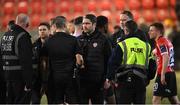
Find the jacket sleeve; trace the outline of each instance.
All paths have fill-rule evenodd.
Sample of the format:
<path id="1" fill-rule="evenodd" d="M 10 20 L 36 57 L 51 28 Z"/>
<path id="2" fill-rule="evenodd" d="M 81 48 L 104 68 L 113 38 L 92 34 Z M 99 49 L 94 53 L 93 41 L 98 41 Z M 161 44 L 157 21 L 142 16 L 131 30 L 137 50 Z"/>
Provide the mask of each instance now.
<path id="1" fill-rule="evenodd" d="M 104 51 L 104 69 L 105 67 L 104 72 L 104 76 L 108 75 L 107 74 L 107 67 L 109 59 L 111 55 L 112 50 L 111 45 L 108 39 L 105 40 Z"/>
<path id="2" fill-rule="evenodd" d="M 115 49 L 114 49 L 112 54 L 109 60 L 108 65 L 108 69 L 106 77 L 107 78 L 110 80 L 116 79 L 115 78 L 115 74 L 117 70 L 120 66 L 122 62 L 123 53 L 121 48 L 120 48 L 118 44 Z"/>
<path id="3" fill-rule="evenodd" d="M 20 64 L 22 67 L 23 73 L 22 71 L 23 78 L 26 84 L 26 87 L 29 88 L 31 88 L 29 87 L 33 84 L 31 83 L 32 81 L 33 70 L 32 67 L 32 58 L 33 54 L 32 49 L 32 43 L 29 35 L 27 34 L 24 35 L 19 39 L 18 44 L 18 50 L 19 54 Z"/>

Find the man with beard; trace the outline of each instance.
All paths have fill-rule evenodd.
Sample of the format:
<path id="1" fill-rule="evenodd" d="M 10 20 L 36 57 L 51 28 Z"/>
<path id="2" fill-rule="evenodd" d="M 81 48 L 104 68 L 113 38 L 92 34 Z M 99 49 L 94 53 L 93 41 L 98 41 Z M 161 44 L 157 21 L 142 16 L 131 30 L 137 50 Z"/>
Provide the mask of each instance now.
<path id="1" fill-rule="evenodd" d="M 95 16 L 92 14 L 88 14 L 83 17 L 83 23 L 82 21 L 83 27 L 83 31 L 82 35 L 78 37 L 79 41 L 81 47 L 84 60 L 84 64 L 85 66 L 84 70 L 81 70 L 80 73 L 80 94 L 81 104 L 88 104 L 90 99 L 92 104 L 103 104 L 104 100 L 103 93 L 103 85 L 105 80 L 105 76 L 107 71 L 107 65 L 109 57 L 111 53 L 111 48 L 110 43 L 109 43 L 107 38 L 102 33 L 97 30 L 96 29 L 96 23 L 97 21 L 96 16 Z"/>

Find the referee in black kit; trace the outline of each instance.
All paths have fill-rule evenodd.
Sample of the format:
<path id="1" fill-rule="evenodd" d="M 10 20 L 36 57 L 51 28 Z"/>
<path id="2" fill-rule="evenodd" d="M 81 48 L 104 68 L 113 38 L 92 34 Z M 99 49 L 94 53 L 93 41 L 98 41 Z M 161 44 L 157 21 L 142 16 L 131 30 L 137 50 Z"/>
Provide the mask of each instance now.
<path id="1" fill-rule="evenodd" d="M 76 64 L 81 65 L 82 59 L 81 55 L 80 54 L 80 48 L 78 47 L 78 43 L 76 38 L 66 33 L 66 20 L 63 18 L 56 18 L 52 25 L 55 29 L 55 34 L 46 41 L 44 45 L 43 50 L 44 56 L 49 58 L 49 64 L 51 68 L 49 69 L 51 74 L 52 74 L 52 78 L 54 85 L 53 83 L 54 89 L 54 100 L 53 104 L 63 104 L 66 102 L 70 104 L 74 104 L 79 103 L 78 100 L 78 93 L 77 89 L 73 84 L 73 76 L 74 70 L 73 70 Z"/>

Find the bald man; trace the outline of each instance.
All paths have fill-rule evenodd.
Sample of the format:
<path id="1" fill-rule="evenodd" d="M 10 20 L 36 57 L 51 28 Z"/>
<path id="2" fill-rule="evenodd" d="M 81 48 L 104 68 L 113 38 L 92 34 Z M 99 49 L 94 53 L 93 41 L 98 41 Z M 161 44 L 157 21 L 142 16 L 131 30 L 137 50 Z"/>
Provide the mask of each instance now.
<path id="1" fill-rule="evenodd" d="M 25 14 L 19 14 L 16 18 L 15 24 L 14 25 L 11 30 L 7 31 L 3 36 L 2 35 L 0 48 L 1 50 L 2 66 L 4 78 L 7 84 L 7 96 L 7 104 L 30 104 L 30 96 L 32 81 L 32 46 L 31 37 L 27 31 L 26 31 L 29 25 L 29 17 Z"/>

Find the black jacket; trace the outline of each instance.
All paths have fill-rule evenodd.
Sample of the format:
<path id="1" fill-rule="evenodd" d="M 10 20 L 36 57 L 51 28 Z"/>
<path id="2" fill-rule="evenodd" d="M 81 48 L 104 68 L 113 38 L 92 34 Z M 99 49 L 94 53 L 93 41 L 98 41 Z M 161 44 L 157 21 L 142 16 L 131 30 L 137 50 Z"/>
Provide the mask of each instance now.
<path id="1" fill-rule="evenodd" d="M 82 70 L 80 74 L 81 79 L 85 81 L 98 82 L 103 81 L 105 76 L 107 72 L 107 68 L 108 60 L 111 54 L 111 47 L 109 42 L 107 38 L 103 34 L 96 30 L 92 33 L 93 34 L 88 35 L 85 33 L 78 37 L 79 43 L 82 50 L 83 56 L 85 63 L 85 70 Z"/>
<path id="2" fill-rule="evenodd" d="M 48 76 L 48 71 L 46 71 L 42 70 L 42 63 L 41 65 L 42 59 L 42 54 L 43 52 L 42 51 L 43 43 L 42 43 L 40 38 L 38 38 L 33 44 L 33 64 L 34 68 L 33 66 L 34 72 L 34 76 L 35 78 L 33 79 L 37 79 L 35 81 L 43 82 L 47 82 L 48 79 L 47 74 Z"/>
<path id="3" fill-rule="evenodd" d="M 76 61 L 75 55 L 79 53 L 80 53 L 80 49 L 78 45 L 77 39 L 75 37 L 63 32 L 58 32 L 55 34 L 46 41 L 43 47 L 43 56 L 48 56 L 49 58 L 49 64 L 51 68 L 49 69 L 51 70 L 50 73 L 54 76 L 52 77 L 56 80 L 63 78 L 62 75 L 71 76 L 73 75 L 73 71 Z"/>
<path id="4" fill-rule="evenodd" d="M 7 55 L 10 56 L 16 56 L 17 58 L 17 60 L 6 59 L 6 58 L 1 61 L 5 62 L 1 65 L 6 67 L 11 66 L 11 69 L 14 69 L 13 66 L 19 65 L 22 67 L 18 70 L 7 70 L 7 68 L 3 71 L 5 71 L 5 74 L 4 74 L 7 80 L 14 81 L 23 81 L 27 84 L 25 85 L 31 85 L 32 79 L 32 71 L 33 73 L 32 66 L 32 46 L 31 37 L 28 32 L 19 26 L 17 25 L 13 25 L 15 26 L 11 28 L 13 29 L 9 31 L 4 34 L 1 40 L 1 56 Z"/>

